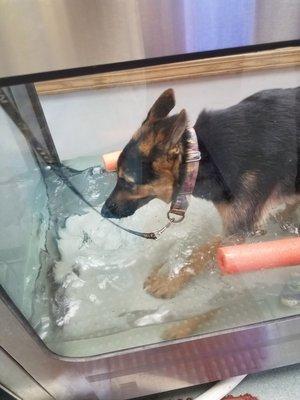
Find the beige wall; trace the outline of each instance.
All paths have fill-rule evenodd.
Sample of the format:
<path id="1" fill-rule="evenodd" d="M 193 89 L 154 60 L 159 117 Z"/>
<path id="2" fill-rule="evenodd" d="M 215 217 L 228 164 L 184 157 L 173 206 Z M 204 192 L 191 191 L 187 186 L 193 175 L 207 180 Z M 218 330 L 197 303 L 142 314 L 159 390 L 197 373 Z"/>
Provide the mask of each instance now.
<path id="1" fill-rule="evenodd" d="M 300 86 L 300 69 L 286 69 L 288 70 L 256 72 L 199 79 L 184 80 L 153 84 L 146 86 L 119 87 L 90 91 L 77 92 L 66 94 L 42 96 L 41 100 L 43 108 L 59 154 L 62 160 L 70 159 L 81 156 L 97 155 L 107 151 L 120 149 L 127 141 L 145 117 L 150 106 L 163 90 L 171 86 L 175 90 L 177 102 L 174 112 L 186 107 L 193 124 L 202 108 L 217 109 L 233 105 L 247 96 L 263 89 Z"/>

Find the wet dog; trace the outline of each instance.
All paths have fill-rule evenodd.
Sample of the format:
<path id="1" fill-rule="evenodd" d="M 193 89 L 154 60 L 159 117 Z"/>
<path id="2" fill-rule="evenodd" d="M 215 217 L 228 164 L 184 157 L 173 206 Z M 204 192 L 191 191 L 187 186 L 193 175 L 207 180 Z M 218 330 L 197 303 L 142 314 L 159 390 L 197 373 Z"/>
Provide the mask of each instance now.
<path id="1" fill-rule="evenodd" d="M 262 223 L 269 215 L 271 209 L 277 204 L 284 203 L 289 204 L 282 218 L 288 218 L 288 210 L 294 208 L 300 197 L 300 87 L 293 89 L 276 89 L 259 92 L 247 98 L 236 105 L 222 110 L 201 112 L 194 127 L 202 157 L 199 166 L 199 170 L 193 195 L 213 202 L 220 214 L 223 222 L 225 238 L 232 240 L 242 240 L 248 235 L 258 231 Z M 159 97 L 151 108 L 146 118 L 119 156 L 117 173 L 118 177 L 116 186 L 102 208 L 102 216 L 112 218 L 122 218 L 130 215 L 154 198 L 158 198 L 169 204 L 173 200 L 181 183 L 181 174 L 186 144 L 185 139 L 188 122 L 187 114 L 185 110 L 175 115 L 168 115 L 175 105 L 174 90 L 168 89 Z M 145 289 L 156 297 L 171 297 L 212 259 L 221 240 L 216 238 L 211 242 L 193 252 L 187 265 L 175 276 L 160 275 L 157 269 L 145 282 Z"/>

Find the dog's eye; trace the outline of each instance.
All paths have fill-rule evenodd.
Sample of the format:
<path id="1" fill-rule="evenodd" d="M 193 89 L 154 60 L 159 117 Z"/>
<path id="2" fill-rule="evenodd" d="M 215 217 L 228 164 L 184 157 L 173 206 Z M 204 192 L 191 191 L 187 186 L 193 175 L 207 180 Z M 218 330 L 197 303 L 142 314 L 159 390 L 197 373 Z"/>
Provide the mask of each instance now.
<path id="1" fill-rule="evenodd" d="M 126 180 L 123 178 L 119 178 L 119 179 L 121 183 L 123 188 L 129 190 L 133 190 L 136 186 L 137 185 L 133 182 L 130 182 Z"/>

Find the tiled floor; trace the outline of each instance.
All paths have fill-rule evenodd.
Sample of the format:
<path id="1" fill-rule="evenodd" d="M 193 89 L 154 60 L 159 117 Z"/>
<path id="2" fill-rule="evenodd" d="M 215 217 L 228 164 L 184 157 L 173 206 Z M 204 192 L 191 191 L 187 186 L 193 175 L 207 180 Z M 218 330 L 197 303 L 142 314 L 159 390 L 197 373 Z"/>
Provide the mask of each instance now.
<path id="1" fill-rule="evenodd" d="M 249 376 L 246 377 L 242 383 L 235 388 L 231 394 L 238 395 L 247 393 L 251 394 L 261 400 L 300 400 L 300 364 L 298 364 L 293 366 L 281 368 Z M 153 396 L 149 396 L 144 400 L 192 400 L 207 390 L 211 385 L 202 385 L 197 387 L 182 390 Z"/>

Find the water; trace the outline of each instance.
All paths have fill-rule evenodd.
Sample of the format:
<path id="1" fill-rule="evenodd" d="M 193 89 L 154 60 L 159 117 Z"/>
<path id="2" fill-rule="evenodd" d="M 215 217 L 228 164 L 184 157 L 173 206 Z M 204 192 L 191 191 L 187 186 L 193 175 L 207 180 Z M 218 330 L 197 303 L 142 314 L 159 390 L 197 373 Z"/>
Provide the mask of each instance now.
<path id="1" fill-rule="evenodd" d="M 54 351 L 67 355 L 82 356 L 101 353 L 161 341 L 165 331 L 175 322 L 203 314 L 213 310 L 219 311 L 198 327 L 198 332 L 208 332 L 265 320 L 293 313 L 288 307 L 279 306 L 279 298 L 283 283 L 288 279 L 291 268 L 263 271 L 233 276 L 222 276 L 216 265 L 211 264 L 172 299 L 164 300 L 149 295 L 143 288 L 143 283 L 152 270 L 162 264 L 164 273 L 175 274 L 185 264 L 193 247 L 206 243 L 210 237 L 221 233 L 221 220 L 211 203 L 197 199 L 192 199 L 185 220 L 167 230 L 159 241 L 146 240 L 129 234 L 112 225 L 84 203 L 50 170 L 46 178 L 49 201 L 50 223 L 47 238 L 47 250 L 44 255 L 42 270 L 36 284 L 35 309 L 34 322 L 40 335 Z M 105 173 L 101 167 L 91 167 L 81 172 L 65 170 L 74 185 L 99 210 L 115 184 L 115 174 Z M 165 225 L 168 206 L 159 200 L 153 200 L 130 217 L 120 220 L 120 224 L 128 228 L 149 232 Z M 283 234 L 271 224 L 267 238 L 273 238 Z"/>

